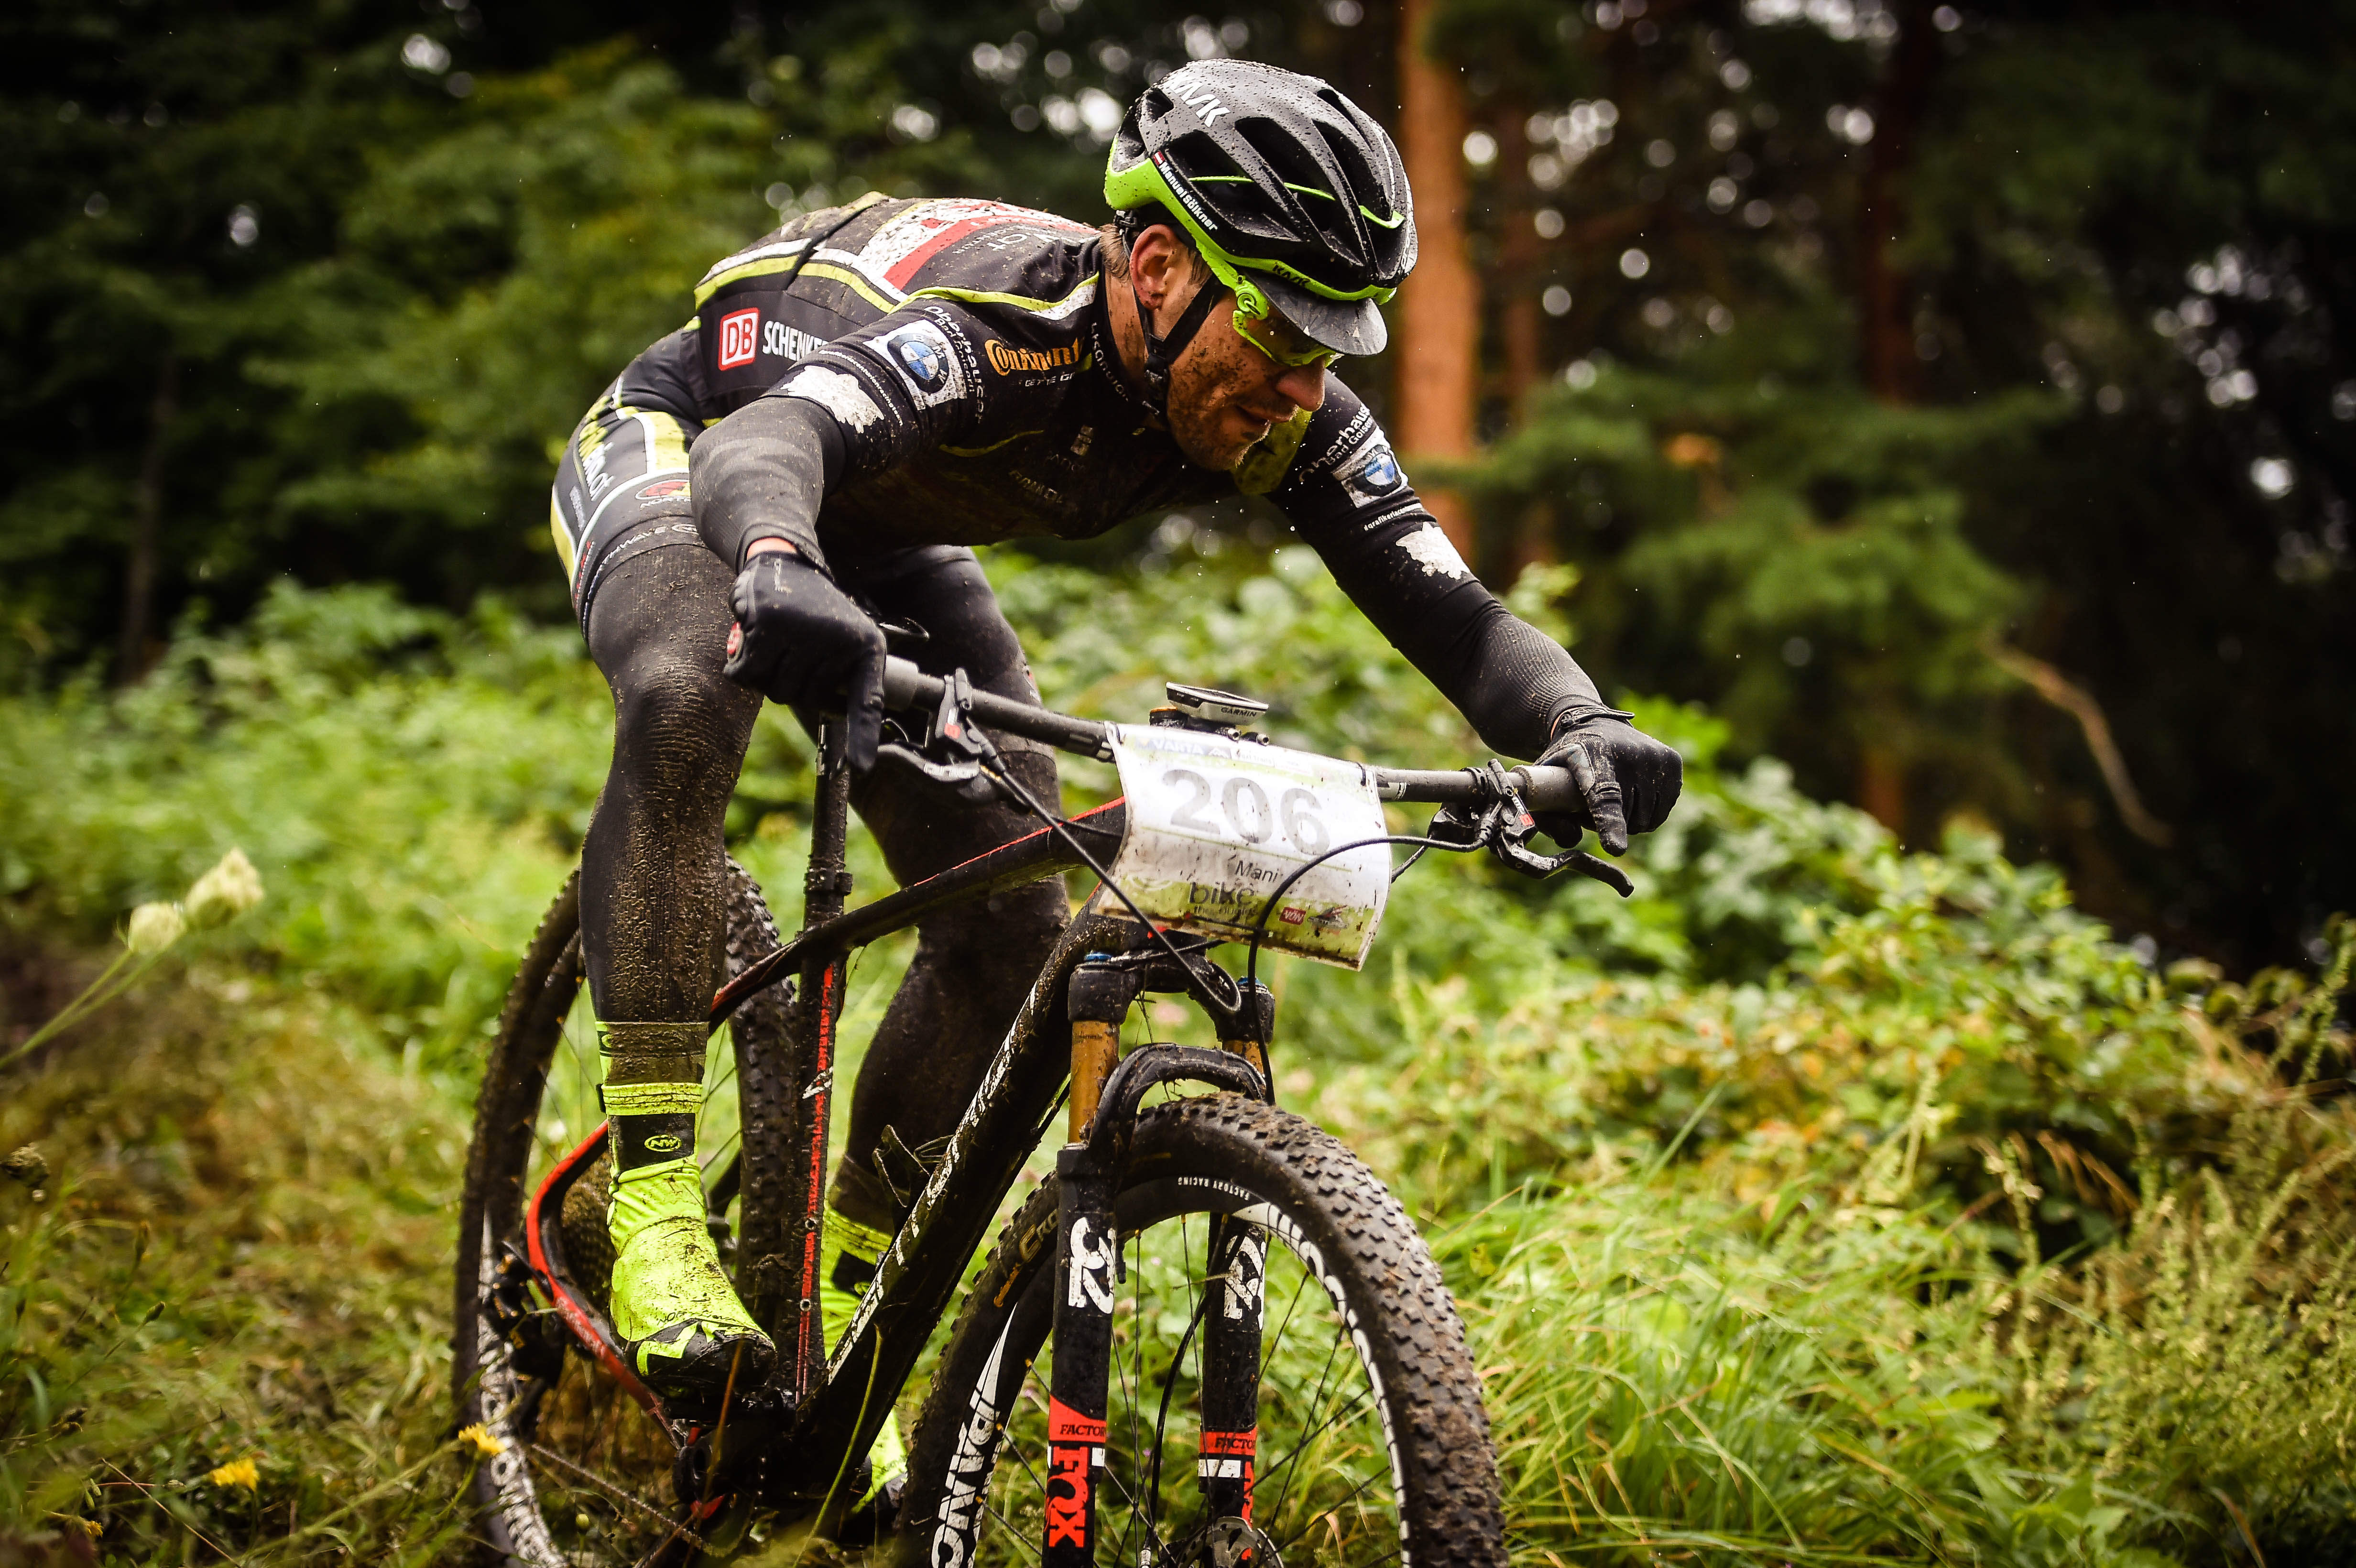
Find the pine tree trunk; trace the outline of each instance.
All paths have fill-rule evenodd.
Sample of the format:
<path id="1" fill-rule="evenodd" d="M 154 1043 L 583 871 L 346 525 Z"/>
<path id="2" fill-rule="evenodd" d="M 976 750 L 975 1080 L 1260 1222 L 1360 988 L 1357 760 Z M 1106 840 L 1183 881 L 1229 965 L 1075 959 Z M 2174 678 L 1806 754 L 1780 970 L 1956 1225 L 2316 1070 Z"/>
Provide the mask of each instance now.
<path id="1" fill-rule="evenodd" d="M 1941 56 L 1930 0 L 1897 0 L 1900 39 L 1873 102 L 1874 133 L 1859 189 L 1857 219 L 1860 373 L 1868 389 L 1885 405 L 1909 404 L 1920 397 L 1922 361 L 1916 350 L 1912 282 L 1892 258 L 1905 222 L 1903 193 L 1926 103 Z M 1903 840 L 1910 805 L 1906 758 L 1885 744 L 1869 739 L 1860 751 L 1857 804 Z"/>
<path id="2" fill-rule="evenodd" d="M 1434 0 L 1400 0 L 1398 57 L 1400 83 L 1399 144 L 1414 198 L 1419 261 L 1391 309 L 1395 383 L 1392 441 L 1407 458 L 1469 459 L 1475 452 L 1474 421 L 1481 297 L 1465 241 L 1465 188 L 1462 148 L 1468 126 L 1457 69 L 1430 59 L 1422 47 Z M 1453 543 L 1468 560 L 1475 559 L 1473 512 L 1462 496 L 1419 486 L 1419 493 Z"/>
<path id="3" fill-rule="evenodd" d="M 1919 396 L 1921 361 L 1916 351 L 1912 281 L 1894 261 L 1890 251 L 1901 240 L 1905 217 L 1903 193 L 1927 98 L 1942 56 L 1929 0 L 1901 0 L 1897 9 L 1901 30 L 1899 44 L 1872 107 L 1876 129 L 1859 188 L 1858 220 L 1861 373 L 1867 388 L 1885 404 L 1912 403 Z"/>

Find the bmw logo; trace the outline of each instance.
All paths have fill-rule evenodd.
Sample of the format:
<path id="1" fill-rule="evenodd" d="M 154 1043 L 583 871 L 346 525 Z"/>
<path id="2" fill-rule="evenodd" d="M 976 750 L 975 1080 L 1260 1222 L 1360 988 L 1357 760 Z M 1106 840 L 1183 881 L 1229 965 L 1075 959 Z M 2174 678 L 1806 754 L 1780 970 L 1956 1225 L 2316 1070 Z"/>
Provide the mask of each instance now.
<path id="1" fill-rule="evenodd" d="M 944 368 L 940 356 L 930 344 L 913 336 L 902 340 L 896 347 L 898 357 L 913 379 L 928 390 L 937 388 L 944 379 Z"/>
<path id="2" fill-rule="evenodd" d="M 1387 447 L 1383 447 L 1370 456 L 1358 475 L 1360 485 L 1372 493 L 1382 493 L 1396 487 L 1401 481 L 1401 472 L 1396 458 Z"/>

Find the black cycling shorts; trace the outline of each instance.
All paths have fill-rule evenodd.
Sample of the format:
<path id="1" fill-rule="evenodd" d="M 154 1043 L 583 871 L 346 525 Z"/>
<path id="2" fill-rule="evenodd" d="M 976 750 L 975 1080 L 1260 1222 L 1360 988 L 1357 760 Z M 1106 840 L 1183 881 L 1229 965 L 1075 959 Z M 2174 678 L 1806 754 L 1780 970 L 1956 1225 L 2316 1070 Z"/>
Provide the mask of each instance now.
<path id="1" fill-rule="evenodd" d="M 618 402 L 616 389 L 610 389 L 586 413 L 566 446 L 552 492 L 551 534 L 569 578 L 573 602 L 585 635 L 592 602 L 601 581 L 621 562 L 651 549 L 678 544 L 701 547 L 689 496 L 688 449 L 701 431 L 699 424 L 670 412 Z"/>

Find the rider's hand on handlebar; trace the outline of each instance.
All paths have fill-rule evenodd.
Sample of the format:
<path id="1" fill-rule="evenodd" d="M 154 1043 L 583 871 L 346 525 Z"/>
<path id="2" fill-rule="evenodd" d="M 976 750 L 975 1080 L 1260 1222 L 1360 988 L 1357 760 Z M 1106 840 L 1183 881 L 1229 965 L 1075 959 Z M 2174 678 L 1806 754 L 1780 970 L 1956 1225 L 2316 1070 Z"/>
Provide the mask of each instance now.
<path id="1" fill-rule="evenodd" d="M 1630 833 L 1650 832 L 1664 822 L 1681 794 L 1682 760 L 1677 751 L 1639 731 L 1623 718 L 1609 710 L 1593 710 L 1572 717 L 1537 760 L 1539 763 L 1570 768 L 1587 804 L 1584 811 L 1538 813 L 1534 819 L 1538 829 L 1566 847 L 1575 844 L 1583 827 L 1593 827 L 1606 852 L 1617 856 L 1627 851 Z"/>
<path id="2" fill-rule="evenodd" d="M 883 708 L 886 645 L 881 628 L 822 572 L 790 549 L 753 554 L 735 581 L 731 602 L 738 623 L 731 632 L 723 674 L 781 702 L 847 714 L 846 755 L 854 773 L 864 773 L 875 762 Z"/>

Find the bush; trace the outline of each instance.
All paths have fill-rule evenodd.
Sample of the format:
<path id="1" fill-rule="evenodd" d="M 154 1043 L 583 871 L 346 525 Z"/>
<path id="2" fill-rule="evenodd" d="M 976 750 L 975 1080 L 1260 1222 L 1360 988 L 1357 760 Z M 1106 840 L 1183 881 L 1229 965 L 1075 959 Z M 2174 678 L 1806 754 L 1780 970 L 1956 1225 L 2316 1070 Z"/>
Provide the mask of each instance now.
<path id="1" fill-rule="evenodd" d="M 1804 799 L 1772 762 L 1721 768 L 1722 726 L 1695 710 L 1637 701 L 1644 721 L 1687 758 L 1684 803 L 1628 860 L 1638 893 L 1624 903 L 1591 882 L 1533 884 L 1479 859 L 1433 857 L 1401 885 L 1369 975 L 1276 960 L 1282 1093 L 1352 1142 L 1425 1219 L 1469 1317 L 1490 1385 L 1516 1539 L 1530 1560 L 2094 1563 L 2225 1563 L 2242 1543 L 2301 1561 L 2344 1554 L 2356 1230 L 2334 1190 L 2356 1145 L 2322 1084 L 2345 1067 L 2351 925 L 2320 978 L 2272 973 L 2233 987 L 2197 965 L 2158 973 L 2073 908 L 2062 880 L 1959 825 L 1937 854 L 1906 855 L 1859 813 Z M 572 633 L 531 629 L 490 603 L 464 619 L 408 609 L 380 592 L 284 591 L 235 634 L 185 633 L 145 687 L 9 700 L 0 717 L 0 873 L 16 946 L 97 942 L 129 906 L 177 891 L 233 842 L 250 852 L 272 894 L 202 986 L 302 1007 L 269 1049 L 324 1061 L 288 1029 L 378 1036 L 452 1085 L 439 1113 L 384 1072 L 344 1073 L 358 1138 L 374 1102 L 459 1136 L 476 1055 L 519 948 L 576 848 L 608 757 L 607 699 Z M 1215 680 L 1273 699 L 1277 738 L 1332 753 L 1434 767 L 1483 757 L 1461 720 L 1365 624 L 1303 551 L 1224 558 L 1116 580 L 1002 555 L 992 569 L 1056 706 L 1136 720 L 1169 677 Z M 134 1421 L 69 1442 L 54 1409 L 6 1396 L 12 1506 L 56 1508 L 104 1461 L 153 1486 L 258 1435 L 348 1455 L 344 1495 L 365 1496 L 429 1454 L 410 1391 L 402 1425 L 361 1431 L 329 1414 L 299 1442 L 265 1413 L 239 1414 L 195 1446 Z M 37 1312 L 6 1351 L 15 1389 L 71 1376 L 229 1411 L 231 1392 L 156 1372 L 79 1371 L 102 1345 L 46 1328 L 76 1292 L 125 1313 L 149 1300 L 47 1218 L 16 1232 L 9 1289 Z M 808 741 L 775 709 L 759 724 L 729 825 L 734 851 L 772 887 L 790 886 L 809 786 Z M 240 1078 L 185 1101 L 212 1142 L 311 1136 L 277 1088 Z M 104 1102 L 129 1133 L 84 1128 L 85 1149 L 186 1146 L 134 1093 Z M 250 1051 L 265 1031 L 237 1006 L 188 1030 L 197 1061 Z M 910 947 L 904 940 L 862 962 L 848 1033 L 871 1024 Z M 337 1185 L 347 1232 L 403 1211 L 408 1185 Z M 72 1058 L 23 1115 L 70 1122 Z M 1526 578 L 1516 603 L 1543 618 L 1569 583 L 1559 571 Z M 202 1343 L 249 1331 L 217 1300 L 186 1332 Z M 1110 793 L 1108 768 L 1067 766 L 1071 805 Z M 853 839 L 862 896 L 886 886 L 872 842 Z M 395 1510 L 371 1529 L 438 1531 Z M 265 1204 L 254 1223 L 307 1234 Z"/>

